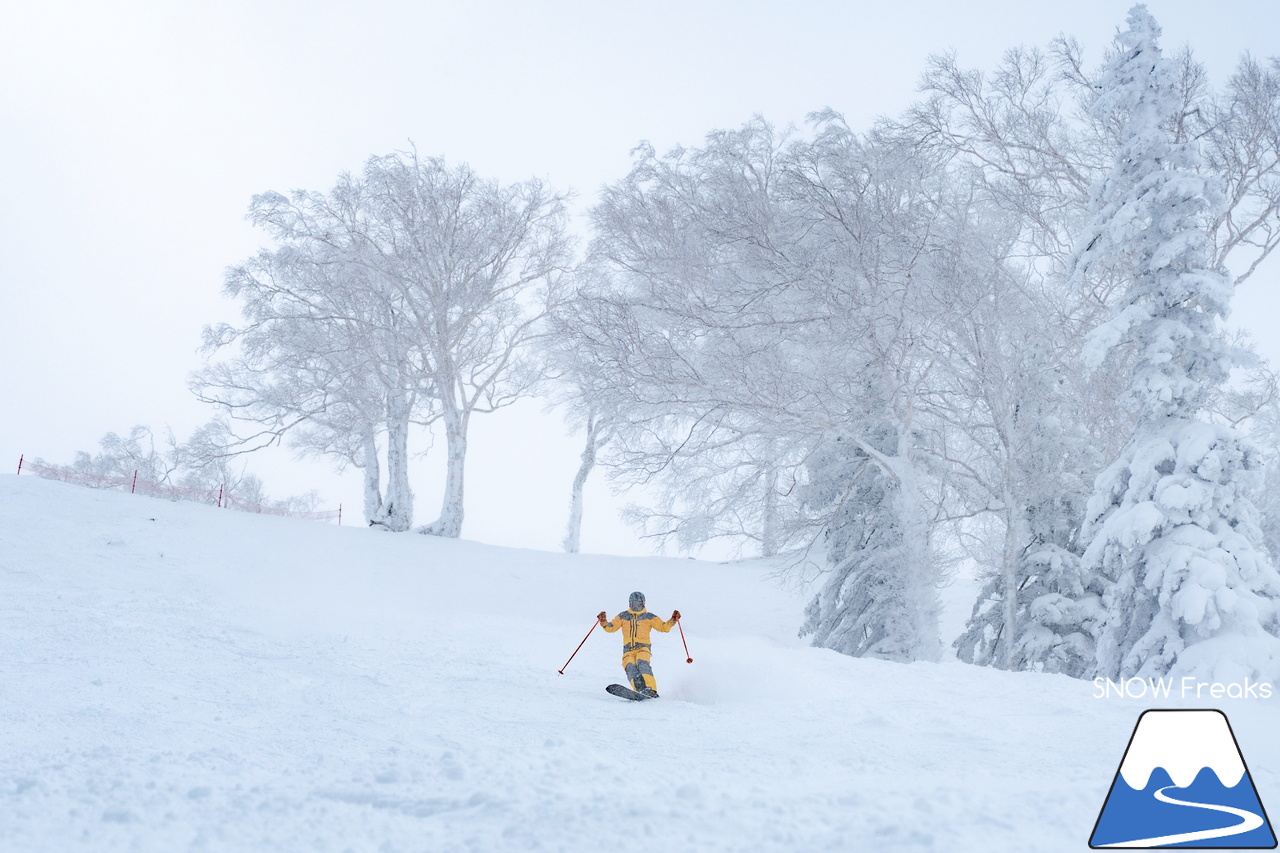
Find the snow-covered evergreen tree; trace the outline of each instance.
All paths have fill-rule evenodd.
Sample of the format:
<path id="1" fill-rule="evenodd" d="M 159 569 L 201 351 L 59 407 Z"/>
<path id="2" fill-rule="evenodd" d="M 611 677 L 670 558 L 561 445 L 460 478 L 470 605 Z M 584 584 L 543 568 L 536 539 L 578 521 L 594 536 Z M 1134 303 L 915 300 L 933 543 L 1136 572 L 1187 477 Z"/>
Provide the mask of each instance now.
<path id="1" fill-rule="evenodd" d="M 1280 641 L 1276 635 L 1280 578 L 1262 550 L 1250 495 L 1261 483 L 1260 455 L 1233 429 L 1200 420 L 1211 391 L 1226 380 L 1234 357 L 1216 323 L 1227 314 L 1232 287 L 1224 269 L 1214 262 L 1206 228 L 1220 208 L 1220 192 L 1213 177 L 1200 173 L 1195 145 L 1176 138 L 1178 99 L 1174 65 L 1160 54 L 1158 25 L 1143 4 L 1134 7 L 1101 79 L 1095 109 L 1100 117 L 1121 126 L 1121 145 L 1113 167 L 1094 190 L 1095 215 L 1078 246 L 1074 273 L 1080 281 L 1111 274 L 1126 282 L 1113 317 L 1090 334 L 1085 356 L 1094 369 L 1123 350 L 1132 369 L 1128 398 L 1138 417 L 1136 432 L 1118 459 L 1098 476 L 1086 516 L 1084 567 L 1100 572 L 1108 583 L 1097 651 L 1097 674 L 1112 677 L 1163 675 L 1171 670 L 1224 680 L 1250 675 L 1280 676 Z"/>
<path id="2" fill-rule="evenodd" d="M 958 325 L 948 360 L 957 399 L 937 401 L 956 428 L 948 453 L 958 471 L 952 478 L 956 516 L 968 520 L 979 507 L 978 521 L 961 522 L 962 533 L 989 517 L 996 522 L 960 540 L 977 539 L 971 551 L 985 581 L 963 634 L 954 642 L 958 657 L 966 662 L 1015 670 L 1049 671 L 1084 678 L 1092 673 L 1095 657 L 1093 630 L 1100 615 L 1101 583 L 1080 565 L 1079 529 L 1095 471 L 1121 448 L 1106 449 L 1103 418 L 1087 408 L 1095 390 L 1082 382 L 1078 365 L 1077 337 L 1041 288 L 993 277 L 990 296 Z"/>
<path id="3" fill-rule="evenodd" d="M 969 663 L 1001 667 L 1015 671 L 1041 671 L 1083 677 L 1092 673 L 1096 658 L 1094 632 L 1102 616 L 1100 579 L 1083 568 L 1078 552 L 1074 549 L 1075 515 L 1069 495 L 1063 500 L 1048 499 L 1044 504 L 1029 507 L 1021 524 L 1030 543 L 1011 559 L 1013 577 L 992 572 L 981 590 L 964 633 L 954 643 L 959 658 Z"/>
<path id="4" fill-rule="evenodd" d="M 912 512 L 904 489 L 856 442 L 837 437 L 812 454 L 800 497 L 809 510 L 825 517 L 822 543 L 828 568 L 825 580 L 806 610 L 801 636 L 811 636 L 813 644 L 853 656 L 875 657 L 903 662 L 930 656 L 921 652 L 933 645 L 937 616 L 934 582 L 926 544 L 904 521 Z M 883 454 L 892 455 L 896 438 L 892 429 L 883 429 L 879 436 Z"/>

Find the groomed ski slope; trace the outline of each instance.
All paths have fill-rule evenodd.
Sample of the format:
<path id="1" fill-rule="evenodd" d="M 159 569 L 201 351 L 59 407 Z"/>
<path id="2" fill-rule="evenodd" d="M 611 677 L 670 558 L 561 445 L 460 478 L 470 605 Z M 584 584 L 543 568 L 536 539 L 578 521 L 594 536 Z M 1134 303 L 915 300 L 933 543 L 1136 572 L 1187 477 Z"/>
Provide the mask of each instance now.
<path id="1" fill-rule="evenodd" d="M 1094 699 L 1091 684 L 1062 677 L 998 672 L 956 663 L 902 665 L 855 659 L 808 647 L 795 636 L 806 596 L 776 585 L 766 565 L 550 554 L 266 517 L 4 475 L 0 480 L 0 851 L 578 851 L 645 848 L 675 851 L 1081 851 L 1086 843 L 1137 716 L 1151 702 Z M 563 677 L 556 673 L 602 609 L 617 613 L 635 588 L 662 617 L 680 608 L 695 664 L 685 664 L 678 633 L 655 635 L 654 664 L 662 700 L 634 704 L 606 695 L 604 685 L 621 679 L 619 638 L 596 630 Z M 1274 700 L 1224 703 L 1265 805 L 1280 811 L 1280 737 Z"/>

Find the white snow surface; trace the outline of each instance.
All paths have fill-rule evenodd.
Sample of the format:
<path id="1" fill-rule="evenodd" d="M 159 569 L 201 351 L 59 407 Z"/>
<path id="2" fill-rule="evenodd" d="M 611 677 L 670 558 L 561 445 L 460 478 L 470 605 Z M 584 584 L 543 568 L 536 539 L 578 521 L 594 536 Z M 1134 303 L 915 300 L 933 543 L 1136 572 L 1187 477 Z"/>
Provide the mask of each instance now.
<path id="1" fill-rule="evenodd" d="M 778 585 L 768 564 L 551 554 L 253 515 L 5 475 L 0 488 L 0 851 L 589 851 L 639 843 L 674 851 L 1079 851 L 1086 843 L 1144 701 L 1094 699 L 1092 684 L 1062 676 L 1001 672 L 955 662 L 904 665 L 848 657 L 807 646 L 796 635 L 808 593 Z M 556 674 L 601 610 L 617 613 L 635 588 L 661 616 L 680 608 L 694 664 L 686 664 L 678 633 L 655 635 L 654 667 L 663 699 L 633 704 L 607 695 L 602 687 L 621 678 L 619 637 L 595 630 L 563 676 Z M 1280 803 L 1280 733 L 1272 701 L 1241 700 L 1226 706 L 1263 801 Z"/>
<path id="2" fill-rule="evenodd" d="M 1212 710 L 1147 713 L 1141 718 L 1119 771 L 1130 787 L 1139 790 L 1145 789 L 1151 774 L 1158 767 L 1164 767 L 1175 785 L 1182 788 L 1190 786 L 1199 772 L 1206 767 L 1212 769 L 1224 786 L 1234 787 L 1244 775 L 1246 769 L 1232 736 L 1227 719 L 1223 714 Z"/>

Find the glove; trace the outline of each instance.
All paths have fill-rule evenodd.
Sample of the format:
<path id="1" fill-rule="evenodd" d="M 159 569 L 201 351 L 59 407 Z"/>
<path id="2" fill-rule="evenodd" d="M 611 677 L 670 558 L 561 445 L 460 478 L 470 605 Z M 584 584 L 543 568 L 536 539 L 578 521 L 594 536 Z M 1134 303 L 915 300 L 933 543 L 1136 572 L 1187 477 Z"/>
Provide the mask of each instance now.
<path id="1" fill-rule="evenodd" d="M 606 616 L 606 611 L 601 611 L 597 616 L 598 621 L 603 624 L 607 621 Z"/>
<path id="2" fill-rule="evenodd" d="M 672 617 L 671 616 L 672 621 L 676 621 L 680 619 L 681 615 L 678 610 L 674 610 Z"/>

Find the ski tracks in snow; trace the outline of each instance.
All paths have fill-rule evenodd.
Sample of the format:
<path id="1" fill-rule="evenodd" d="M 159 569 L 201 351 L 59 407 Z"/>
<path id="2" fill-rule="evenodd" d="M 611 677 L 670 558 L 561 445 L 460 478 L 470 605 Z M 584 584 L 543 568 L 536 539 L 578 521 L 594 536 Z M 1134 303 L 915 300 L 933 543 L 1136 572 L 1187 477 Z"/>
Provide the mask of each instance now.
<path id="1" fill-rule="evenodd" d="M 261 517 L 14 478 L 0 481 L 0 584 L 5 653 L 0 662 L 0 849 L 109 853 L 128 850 L 315 851 L 581 851 L 619 837 L 680 850 L 781 852 L 861 849 L 969 853 L 1022 849 L 1032 837 L 1042 851 L 1079 850 L 1097 812 L 1096 787 L 1111 776 L 1133 708 L 1092 701 L 1086 684 L 1062 677 L 1004 673 L 956 664 L 891 664 L 807 648 L 794 635 L 805 604 L 770 583 L 759 566 L 543 554 Z M 654 664 L 662 700 L 632 704 L 603 693 L 621 675 L 619 638 L 595 633 L 563 677 L 555 673 L 598 610 L 618 608 L 636 588 L 683 613 L 694 664 L 686 664 L 678 636 L 655 637 Z"/>

